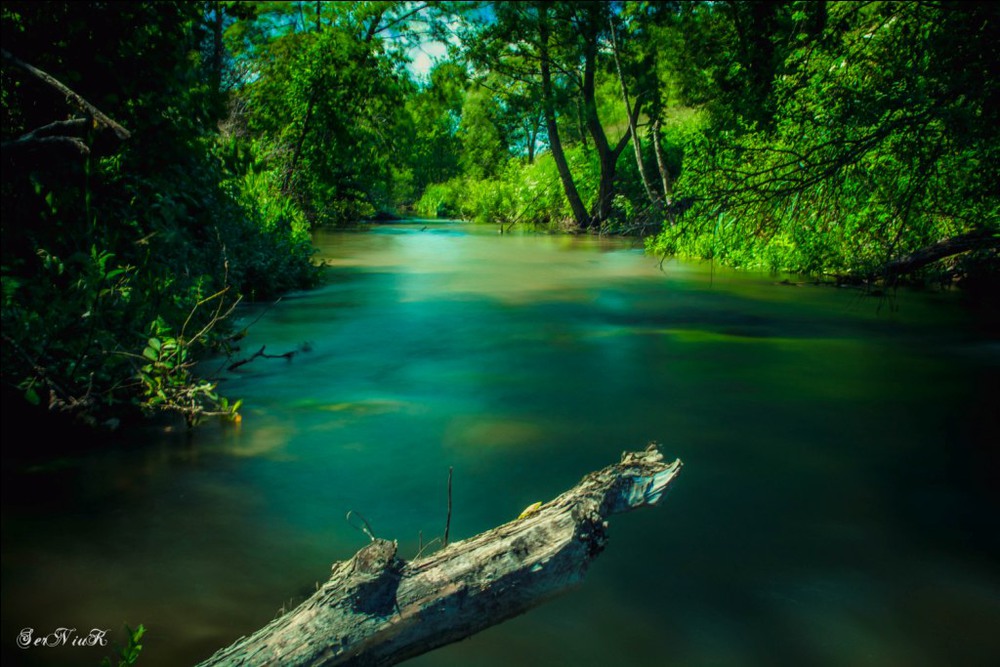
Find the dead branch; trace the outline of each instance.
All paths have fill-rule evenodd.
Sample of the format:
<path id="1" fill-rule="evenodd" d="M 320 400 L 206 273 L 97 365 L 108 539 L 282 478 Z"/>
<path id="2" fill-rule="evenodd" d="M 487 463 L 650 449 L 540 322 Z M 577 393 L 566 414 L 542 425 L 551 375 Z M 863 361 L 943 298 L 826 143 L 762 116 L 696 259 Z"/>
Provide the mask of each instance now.
<path id="1" fill-rule="evenodd" d="M 14 162 L 19 154 L 55 150 L 68 150 L 83 157 L 90 154 L 90 148 L 85 140 L 92 129 L 99 128 L 106 128 L 111 130 L 120 141 L 130 138 L 129 132 L 78 94 L 47 73 L 19 59 L 4 49 L 0 49 L 3 61 L 19 68 L 64 96 L 70 104 L 86 115 L 85 117 L 56 121 L 30 131 L 13 140 L 4 141 L 0 146 L 0 152 L 8 162 Z"/>
<path id="2" fill-rule="evenodd" d="M 78 94 L 66 86 L 53 76 L 17 58 L 5 49 L 0 49 L 3 61 L 11 64 L 27 72 L 37 79 L 64 95 L 71 103 L 88 116 L 93 118 L 95 122 L 112 130 L 119 139 L 124 141 L 131 136 L 127 130 L 102 112 Z"/>
<path id="3" fill-rule="evenodd" d="M 266 346 L 262 345 L 260 349 L 248 358 L 236 361 L 227 367 L 228 371 L 232 371 L 259 358 L 265 358 L 272 359 L 283 358 L 290 361 L 297 352 L 295 350 L 280 354 L 274 355 L 265 353 Z"/>
<path id="4" fill-rule="evenodd" d="M 224 665 L 306 665 L 328 667 L 346 665 L 391 665 L 466 637 L 519 614 L 580 583 L 591 561 L 605 548 L 609 515 L 657 504 L 682 467 L 680 459 L 666 465 L 654 444 L 644 451 L 623 454 L 621 462 L 585 476 L 575 487 L 546 503 L 531 506 L 516 519 L 471 538 L 451 544 L 426 557 L 408 561 L 398 557 L 396 542 L 375 538 L 349 560 L 333 564 L 331 578 L 297 608 L 207 659 L 200 667 Z"/>

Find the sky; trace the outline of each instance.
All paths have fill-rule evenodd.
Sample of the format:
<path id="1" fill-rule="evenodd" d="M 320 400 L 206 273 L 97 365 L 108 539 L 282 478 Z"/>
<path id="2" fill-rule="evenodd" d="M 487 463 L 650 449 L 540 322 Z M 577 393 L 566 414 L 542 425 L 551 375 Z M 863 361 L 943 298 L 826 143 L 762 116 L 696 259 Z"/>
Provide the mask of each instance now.
<path id="1" fill-rule="evenodd" d="M 412 62 L 407 67 L 416 81 L 428 81 L 430 70 L 439 62 L 447 57 L 448 45 L 457 46 L 460 42 L 459 34 L 468 20 L 489 21 L 493 19 L 493 9 L 487 4 L 470 3 L 470 10 L 454 13 L 446 17 L 439 15 L 434 19 L 439 29 L 443 26 L 447 37 L 444 41 L 430 37 L 430 26 L 419 18 L 410 24 L 411 34 L 423 34 L 428 35 L 406 52 Z"/>
<path id="2" fill-rule="evenodd" d="M 447 47 L 443 42 L 435 40 L 423 42 L 410 48 L 407 54 L 411 61 L 408 68 L 412 76 L 417 80 L 427 80 L 430 71 L 437 62 L 446 56 Z"/>

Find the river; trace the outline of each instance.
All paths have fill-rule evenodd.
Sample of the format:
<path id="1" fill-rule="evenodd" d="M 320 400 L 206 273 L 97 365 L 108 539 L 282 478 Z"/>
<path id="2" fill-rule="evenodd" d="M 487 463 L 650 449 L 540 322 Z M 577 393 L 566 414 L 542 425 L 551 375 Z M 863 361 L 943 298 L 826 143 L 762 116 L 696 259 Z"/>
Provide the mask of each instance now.
<path id="1" fill-rule="evenodd" d="M 369 539 L 344 518 L 349 509 L 363 515 L 377 536 L 398 539 L 404 558 L 444 531 L 448 469 L 454 468 L 453 542 L 509 520 L 534 501 L 550 499 L 588 473 L 655 439 L 669 458 L 682 457 L 686 468 L 660 506 L 613 518 L 609 544 L 579 588 L 505 624 L 406 663 L 415 667 L 783 665 L 851 666 L 993 665 L 1000 659 L 1000 501 L 997 445 L 1000 344 L 955 293 L 899 293 L 880 299 L 849 289 L 782 283 L 782 277 L 725 270 L 706 262 L 658 262 L 624 240 L 517 233 L 499 236 L 494 227 L 441 223 L 380 225 L 366 232 L 318 232 L 315 241 L 330 276 L 325 287 L 238 311 L 241 323 L 251 325 L 242 353 L 298 351 L 292 360 L 258 359 L 229 374 L 220 389 L 245 403 L 241 425 L 206 424 L 193 433 L 153 426 L 121 436 L 107 449 L 4 472 L 2 637 L 5 665 L 96 665 L 110 650 L 76 646 L 15 648 L 23 628 L 45 635 L 59 627 L 120 629 L 124 622 L 149 628 L 139 665 L 189 665 L 270 620 L 326 580 L 332 562 L 351 555 Z"/>

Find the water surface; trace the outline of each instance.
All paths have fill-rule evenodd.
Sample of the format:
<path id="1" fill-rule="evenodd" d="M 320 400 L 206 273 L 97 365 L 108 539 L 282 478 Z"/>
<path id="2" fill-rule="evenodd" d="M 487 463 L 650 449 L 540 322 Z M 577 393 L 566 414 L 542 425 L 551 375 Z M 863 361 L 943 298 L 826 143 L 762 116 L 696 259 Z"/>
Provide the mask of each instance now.
<path id="1" fill-rule="evenodd" d="M 239 311 L 251 328 L 243 353 L 299 351 L 292 360 L 259 359 L 228 375 L 222 390 L 246 402 L 240 427 L 208 424 L 189 437 L 182 430 L 144 429 L 103 452 L 5 472 L 3 519 L 3 655 L 26 665 L 95 665 L 104 651 L 80 647 L 15 649 L 21 628 L 148 626 L 142 665 L 188 665 L 264 623 L 326 579 L 331 562 L 348 557 L 368 540 L 344 519 L 348 509 L 362 513 L 378 536 L 398 539 L 404 558 L 444 531 L 448 467 L 454 467 L 453 541 L 514 518 L 526 505 L 555 496 L 585 474 L 654 439 L 687 466 L 661 507 L 615 518 L 608 546 L 580 588 L 517 619 L 409 662 L 424 667 L 663 665 L 992 665 L 1000 658 L 1000 587 L 996 437 L 1000 343 L 983 331 L 955 294 L 902 294 L 883 301 L 851 290 L 778 284 L 782 277 L 724 271 L 707 263 L 659 263 L 623 241 L 521 234 L 498 236 L 494 227 L 420 223 L 376 227 L 366 232 L 317 234 L 316 243 L 331 278 L 326 287 Z"/>

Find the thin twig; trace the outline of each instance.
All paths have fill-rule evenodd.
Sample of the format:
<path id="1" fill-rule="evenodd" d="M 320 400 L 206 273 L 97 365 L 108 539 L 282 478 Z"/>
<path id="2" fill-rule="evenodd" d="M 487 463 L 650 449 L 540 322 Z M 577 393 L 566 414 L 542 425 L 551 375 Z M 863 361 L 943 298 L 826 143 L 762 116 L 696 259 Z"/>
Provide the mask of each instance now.
<path id="1" fill-rule="evenodd" d="M 376 538 L 370 525 L 363 515 L 353 510 L 349 510 L 346 515 L 346 519 L 349 525 L 364 533 L 374 542 L 378 538 Z M 352 515 L 356 515 L 362 523 L 362 525 L 357 525 L 351 521 Z"/>
<path id="2" fill-rule="evenodd" d="M 227 367 L 227 370 L 232 371 L 258 358 L 265 358 L 272 359 L 283 358 L 290 361 L 298 351 L 294 350 L 281 354 L 274 355 L 265 353 L 266 345 L 262 345 L 260 349 L 248 358 L 234 362 Z"/>
<path id="3" fill-rule="evenodd" d="M 450 524 L 452 513 L 452 487 L 453 467 L 449 466 L 448 487 L 448 499 L 446 524 L 442 544 L 442 548 L 447 547 L 450 528 Z"/>
<path id="4" fill-rule="evenodd" d="M 425 550 L 430 547 L 436 543 L 442 542 L 441 538 L 435 536 L 435 538 L 426 543 L 421 545 L 418 551 L 413 560 L 419 559 Z M 442 543 L 442 549 L 444 546 Z"/>

